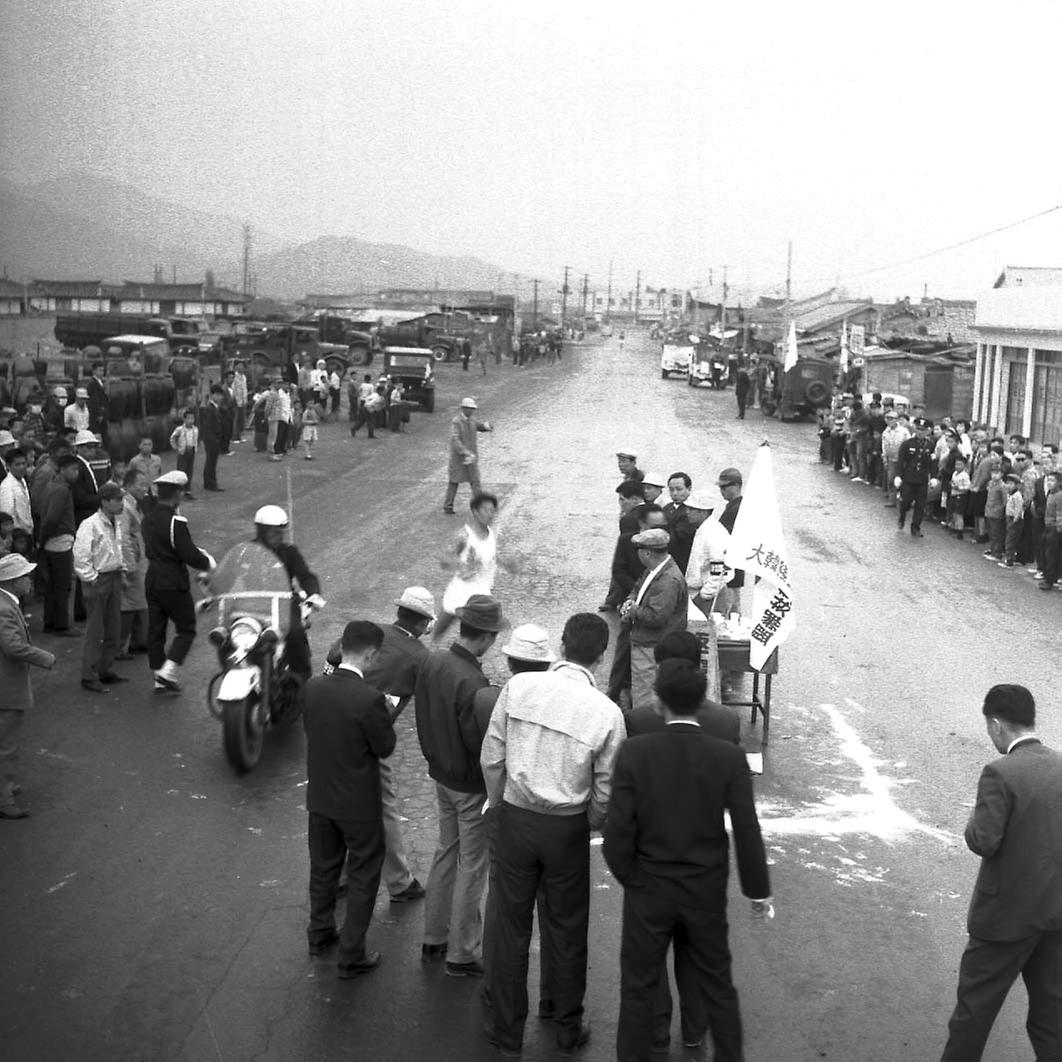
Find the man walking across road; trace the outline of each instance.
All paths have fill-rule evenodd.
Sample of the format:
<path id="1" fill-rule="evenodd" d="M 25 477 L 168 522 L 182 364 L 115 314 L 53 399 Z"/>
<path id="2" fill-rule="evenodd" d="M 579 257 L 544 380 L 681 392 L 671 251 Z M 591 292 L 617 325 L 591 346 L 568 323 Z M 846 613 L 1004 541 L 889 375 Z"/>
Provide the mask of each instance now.
<path id="1" fill-rule="evenodd" d="M 468 481 L 473 496 L 481 492 L 481 481 L 478 459 L 478 433 L 492 431 L 494 427 L 488 422 L 479 420 L 473 415 L 478 406 L 473 398 L 467 397 L 461 400 L 459 413 L 451 420 L 450 455 L 448 471 L 448 487 L 444 501 L 443 512 L 454 514 L 454 504 L 459 484 Z"/>
<path id="2" fill-rule="evenodd" d="M 105 483 L 98 489 L 99 511 L 78 526 L 73 547 L 74 570 L 80 582 L 87 615 L 82 657 L 81 684 L 84 690 L 106 694 L 109 684 L 128 680 L 111 669 L 119 649 L 121 630 L 121 599 L 122 581 L 125 569 L 121 529 L 117 519 L 123 508 L 122 489 L 113 483 Z"/>
<path id="3" fill-rule="evenodd" d="M 385 850 L 379 775 L 379 762 L 393 752 L 396 738 L 383 694 L 365 680 L 365 672 L 384 639 L 381 629 L 366 620 L 347 623 L 341 641 L 342 660 L 333 674 L 310 679 L 305 692 L 304 721 L 307 743 L 307 804 L 310 863 L 310 918 L 306 935 L 311 956 L 321 955 L 338 942 L 338 976 L 345 980 L 371 971 L 380 964 L 381 954 L 366 949 L 366 937 L 378 889 Z M 334 924 L 339 881 L 345 864 L 347 868 L 346 917 L 338 936 Z"/>
<path id="4" fill-rule="evenodd" d="M 924 537 L 921 528 L 933 466 L 933 446 L 929 438 L 932 422 L 920 417 L 913 422 L 915 436 L 902 442 L 898 450 L 896 475 L 892 484 L 900 490 L 900 504 L 897 529 L 904 529 L 907 513 L 914 507 L 910 532 L 913 537 Z"/>
<path id="5" fill-rule="evenodd" d="M 484 808 L 486 793 L 480 762 L 482 735 L 475 717 L 475 692 L 489 684 L 479 662 L 505 625 L 500 604 L 490 595 L 474 594 L 457 613 L 460 623 L 459 637 L 448 649 L 433 653 L 422 666 L 417 678 L 415 695 L 418 738 L 436 788 L 440 836 L 427 883 L 422 961 L 446 957 L 446 972 L 452 976 L 482 976 L 482 923 L 480 907 L 488 870 L 488 839 Z"/>
<path id="6" fill-rule="evenodd" d="M 621 955 L 621 996 L 616 1055 L 619 1062 L 645 1062 L 654 1048 L 667 1051 L 665 1030 L 653 1028 L 657 989 L 669 943 L 673 942 L 683 1019 L 682 1038 L 688 1048 L 698 1047 L 710 1031 L 716 1062 L 743 1062 L 742 1031 L 737 994 L 732 981 L 726 917 L 729 845 L 724 813 L 729 814 L 742 890 L 751 899 L 754 913 L 769 918 L 773 913 L 766 856 L 756 813 L 749 769 L 740 748 L 704 734 L 694 718 L 707 688 L 704 673 L 687 661 L 674 659 L 662 662 L 655 688 L 665 712 L 665 729 L 625 741 L 616 760 L 602 854 L 624 891 Z"/>
<path id="7" fill-rule="evenodd" d="M 985 766 L 979 779 L 976 803 L 965 830 L 966 844 L 982 861 L 968 913 L 969 940 L 960 963 L 956 1006 L 949 1023 L 949 1036 L 941 1062 L 979 1062 L 999 1009 L 1019 973 L 1024 979 L 1030 1000 L 1026 1029 L 1037 1059 L 1046 1062 L 1062 1059 L 1062 755 L 1044 745 L 1035 733 L 1036 709 L 1032 695 L 1024 686 L 1004 684 L 989 689 L 982 708 L 989 738 L 1002 756 Z"/>
<path id="8" fill-rule="evenodd" d="M 747 365 L 742 365 L 738 367 L 735 385 L 735 393 L 738 410 L 737 418 L 744 421 L 749 393 L 751 389 L 751 381 Z"/>
<path id="9" fill-rule="evenodd" d="M 589 869 L 589 831 L 603 827 L 609 799 L 613 761 L 626 734 L 619 707 L 597 690 L 592 671 L 602 659 L 609 637 L 607 624 L 595 614 L 581 613 L 570 617 L 562 634 L 563 659 L 546 672 L 524 672 L 510 677 L 497 702 L 482 746 L 481 761 L 490 805 L 497 809 L 492 996 L 494 1007 L 493 1041 L 506 1056 L 520 1053 L 528 1007 L 527 986 L 528 954 L 536 897 L 542 892 L 541 910 L 550 926 L 542 941 L 553 953 L 547 958 L 558 1046 L 563 1056 L 586 1044 L 590 1029 L 582 1022 L 586 977 L 590 890 Z"/>
<path id="10" fill-rule="evenodd" d="M 33 708 L 34 698 L 30 667 L 52 668 L 55 659 L 53 654 L 32 645 L 27 624 L 20 606 L 20 599 L 32 593 L 32 574 L 36 566 L 16 552 L 0 558 L 0 687 L 3 691 L 3 699 L 0 705 L 0 819 L 24 819 L 30 813 L 16 801 L 22 789 L 14 773 L 19 751 L 19 741 L 25 712 Z"/>
<path id="11" fill-rule="evenodd" d="M 148 610 L 148 661 L 155 678 L 155 690 L 180 691 L 179 670 L 194 640 L 196 629 L 194 604 L 191 596 L 187 567 L 207 572 L 215 566 L 213 557 L 193 544 L 186 519 L 177 511 L 182 491 L 187 488 L 188 478 L 183 472 L 173 471 L 155 480 L 157 506 L 143 518 L 141 527 L 148 567 L 145 579 L 145 593 Z M 167 652 L 165 643 L 168 622 L 174 623 L 175 635 Z"/>

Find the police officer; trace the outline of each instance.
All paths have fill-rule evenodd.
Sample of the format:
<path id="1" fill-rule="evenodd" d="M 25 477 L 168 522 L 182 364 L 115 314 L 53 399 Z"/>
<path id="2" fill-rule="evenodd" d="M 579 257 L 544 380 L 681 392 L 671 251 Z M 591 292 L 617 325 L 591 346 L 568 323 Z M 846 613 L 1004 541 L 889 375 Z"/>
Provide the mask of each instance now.
<path id="1" fill-rule="evenodd" d="M 306 602 L 316 609 L 322 607 L 324 602 L 320 595 L 320 585 L 318 579 L 309 569 L 299 550 L 283 540 L 288 526 L 288 518 L 284 509 L 275 505 L 267 505 L 258 509 L 254 516 L 255 530 L 255 541 L 274 553 L 283 563 L 290 580 L 297 582 L 299 589 L 308 596 Z M 310 649 L 307 636 L 302 624 L 299 602 L 293 598 L 289 628 L 285 641 L 285 653 L 290 670 L 308 679 L 311 674 Z"/>
<path id="2" fill-rule="evenodd" d="M 915 435 L 901 444 L 898 452 L 897 471 L 894 484 L 900 491 L 900 505 L 898 521 L 898 528 L 903 530 L 908 511 L 913 507 L 911 536 L 922 537 L 921 525 L 927 498 L 927 493 L 933 465 L 933 446 L 928 436 L 933 426 L 931 421 L 921 417 L 914 420 Z"/>
<path id="3" fill-rule="evenodd" d="M 145 587 L 148 610 L 148 662 L 154 673 L 155 690 L 181 691 L 179 669 L 191 647 L 196 633 L 195 608 L 191 594 L 187 568 L 208 572 L 216 566 L 213 556 L 193 544 L 186 519 L 177 512 L 181 496 L 189 484 L 185 472 L 173 471 L 154 479 L 157 504 L 144 518 L 141 527 L 148 564 Z M 174 623 L 175 635 L 167 652 L 165 645 L 168 622 Z"/>

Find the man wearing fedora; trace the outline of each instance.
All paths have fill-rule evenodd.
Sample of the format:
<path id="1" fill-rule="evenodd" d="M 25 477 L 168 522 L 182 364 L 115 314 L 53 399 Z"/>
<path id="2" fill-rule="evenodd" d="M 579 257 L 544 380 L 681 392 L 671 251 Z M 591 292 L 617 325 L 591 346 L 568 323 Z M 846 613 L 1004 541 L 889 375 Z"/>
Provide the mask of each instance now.
<path id="1" fill-rule="evenodd" d="M 32 573 L 37 566 L 16 553 L 12 553 L 0 558 L 0 687 L 5 692 L 0 707 L 0 819 L 19 819 L 27 817 L 29 812 L 16 802 L 21 789 L 14 772 L 19 750 L 19 740 L 25 711 L 33 707 L 34 699 L 30 667 L 52 668 L 55 659 L 52 654 L 32 645 L 27 625 L 19 601 L 32 593 Z"/>
<path id="2" fill-rule="evenodd" d="M 590 890 L 589 831 L 603 827 L 610 797 L 612 766 L 627 732 L 620 709 L 597 689 L 592 671 L 602 660 L 609 639 L 608 624 L 592 613 L 579 613 L 569 618 L 562 635 L 563 659 L 546 672 L 514 674 L 501 692 L 483 742 L 481 761 L 490 805 L 498 809 L 495 852 L 492 993 L 494 1012 L 492 1040 L 506 1058 L 520 1055 L 528 1006 L 526 978 L 532 918 L 539 890 L 548 931 L 541 938 L 552 953 L 542 961 L 548 965 L 558 1049 L 569 1056 L 589 1041 L 589 1027 L 582 1022 L 586 977 Z M 547 643 L 536 646 L 539 656 L 551 656 Z"/>
<path id="3" fill-rule="evenodd" d="M 488 422 L 479 420 L 473 415 L 478 406 L 473 398 L 467 397 L 461 400 L 459 412 L 451 422 L 448 486 L 444 502 L 443 511 L 448 514 L 454 514 L 454 504 L 459 484 L 468 481 L 473 496 L 481 492 L 481 481 L 478 462 L 478 450 L 477 433 L 493 431 L 492 425 Z"/>
<path id="4" fill-rule="evenodd" d="M 481 905 L 488 869 L 488 839 L 484 809 L 486 793 L 480 762 L 482 736 L 475 715 L 475 693 L 489 684 L 479 663 L 506 624 L 499 603 L 490 595 L 474 593 L 457 613 L 460 624 L 458 637 L 449 648 L 432 653 L 420 669 L 415 688 L 416 716 L 419 742 L 436 787 L 440 836 L 427 883 L 422 961 L 446 958 L 446 973 L 452 976 L 483 976 Z"/>

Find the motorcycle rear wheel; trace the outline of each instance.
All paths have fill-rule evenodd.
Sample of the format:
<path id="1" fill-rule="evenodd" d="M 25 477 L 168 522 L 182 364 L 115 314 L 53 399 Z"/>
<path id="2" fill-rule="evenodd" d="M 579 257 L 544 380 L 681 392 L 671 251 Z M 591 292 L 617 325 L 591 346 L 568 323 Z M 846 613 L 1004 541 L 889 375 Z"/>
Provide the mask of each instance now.
<path id="1" fill-rule="evenodd" d="M 264 739 L 264 728 L 255 724 L 255 702 L 250 696 L 239 700 L 222 700 L 218 702 L 222 710 L 223 742 L 226 757 L 231 766 L 239 773 L 247 773 L 256 765 L 261 755 Z"/>

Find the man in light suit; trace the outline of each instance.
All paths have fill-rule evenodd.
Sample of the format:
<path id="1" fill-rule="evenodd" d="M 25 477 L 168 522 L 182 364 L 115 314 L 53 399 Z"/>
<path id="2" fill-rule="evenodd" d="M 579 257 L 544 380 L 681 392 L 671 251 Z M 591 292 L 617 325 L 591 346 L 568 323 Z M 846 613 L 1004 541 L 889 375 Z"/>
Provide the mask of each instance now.
<path id="1" fill-rule="evenodd" d="M 738 747 L 705 734 L 695 719 L 706 688 L 705 674 L 687 660 L 670 659 L 661 663 L 655 689 L 666 712 L 664 730 L 627 739 L 620 748 L 613 773 L 611 802 L 605 827 L 603 854 L 612 873 L 624 888 L 621 958 L 621 996 L 617 1038 L 618 1062 L 644 1062 L 654 1048 L 666 1051 L 670 1029 L 658 1026 L 658 980 L 666 974 L 664 963 L 669 943 L 674 942 L 676 976 L 681 1001 L 683 1042 L 687 1048 L 699 1047 L 706 1033 L 711 1032 L 716 1062 L 743 1062 L 742 1031 L 737 994 L 732 982 L 726 918 L 729 845 L 723 812 L 729 812 L 742 890 L 751 900 L 754 913 L 768 917 L 773 913 L 767 864 L 747 763 Z"/>
<path id="2" fill-rule="evenodd" d="M 997 1014 L 1017 975 L 1023 976 L 1029 996 L 1027 1031 L 1039 1062 L 1062 1059 L 1062 755 L 1044 746 L 1035 733 L 1035 702 L 1030 692 L 1020 685 L 996 685 L 987 692 L 983 707 L 988 735 L 1002 757 L 985 766 L 979 779 L 976 804 L 964 832 L 967 846 L 983 858 L 968 913 L 969 941 L 961 960 L 956 1005 L 949 1023 L 949 1037 L 941 1062 L 978 1062 Z"/>
<path id="3" fill-rule="evenodd" d="M 310 956 L 321 955 L 338 943 L 338 976 L 345 980 L 371 971 L 380 964 L 381 954 L 366 950 L 366 936 L 377 895 L 385 852 L 379 768 L 379 760 L 392 754 L 396 739 L 384 695 L 366 682 L 363 675 L 383 641 L 383 632 L 373 622 L 353 621 L 346 625 L 341 642 L 342 660 L 333 674 L 312 679 L 306 687 L 304 721 L 307 740 L 307 805 L 310 861 L 310 919 L 307 931 Z M 334 915 L 343 863 L 347 865 L 346 920 L 337 936 Z"/>
<path id="4" fill-rule="evenodd" d="M 16 553 L 12 553 L 0 558 L 0 687 L 4 692 L 0 715 L 0 819 L 19 819 L 27 817 L 29 812 L 15 801 L 21 790 L 14 773 L 19 751 L 19 739 L 25 711 L 33 707 L 34 699 L 29 668 L 33 666 L 51 669 L 55 659 L 52 654 L 31 644 L 27 625 L 18 602 L 32 593 L 32 573 L 37 566 Z"/>
<path id="5" fill-rule="evenodd" d="M 467 397 L 460 402 L 460 411 L 451 421 L 450 452 L 448 471 L 448 485 L 443 508 L 446 514 L 454 514 L 454 504 L 459 484 L 464 481 L 469 483 L 473 496 L 481 491 L 481 479 L 479 470 L 477 433 L 493 431 L 492 425 L 488 422 L 479 420 L 473 415 L 478 406 L 473 398 Z"/>
<path id="6" fill-rule="evenodd" d="M 636 534 L 631 541 L 645 570 L 620 608 L 621 625 L 629 629 L 631 661 L 631 702 L 633 708 L 651 707 L 653 703 L 653 684 L 656 674 L 656 663 L 653 653 L 654 647 L 668 632 L 686 628 L 688 597 L 684 573 L 668 553 L 670 534 L 663 529 L 653 528 Z"/>

